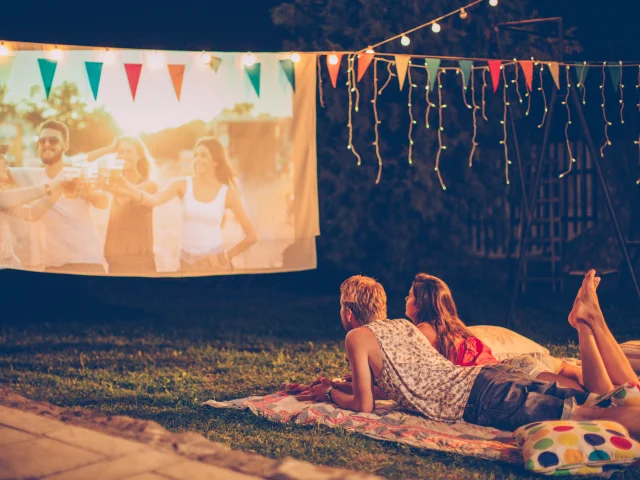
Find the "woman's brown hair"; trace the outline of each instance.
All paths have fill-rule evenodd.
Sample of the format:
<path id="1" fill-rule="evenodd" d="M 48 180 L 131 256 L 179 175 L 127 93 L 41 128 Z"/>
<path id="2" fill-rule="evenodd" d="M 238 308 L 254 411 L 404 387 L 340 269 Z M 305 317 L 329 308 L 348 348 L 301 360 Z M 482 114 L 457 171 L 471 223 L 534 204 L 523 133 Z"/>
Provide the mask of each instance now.
<path id="1" fill-rule="evenodd" d="M 152 166 L 152 159 L 146 146 L 140 138 L 132 135 L 124 135 L 117 138 L 116 143 L 118 150 L 120 147 L 120 142 L 128 142 L 132 144 L 138 154 L 139 158 L 138 162 L 136 164 L 136 168 L 141 178 L 145 181 L 150 178 Z"/>
<path id="2" fill-rule="evenodd" d="M 216 177 L 222 184 L 226 184 L 230 187 L 235 187 L 234 173 L 228 161 L 224 146 L 214 137 L 204 137 L 198 140 L 194 148 L 196 148 L 201 145 L 205 147 L 209 152 L 215 165 L 215 173 Z"/>
<path id="3" fill-rule="evenodd" d="M 414 320 L 415 324 L 426 322 L 434 328 L 436 335 L 436 348 L 440 353 L 454 363 L 457 356 L 457 346 L 460 339 L 465 340 L 474 336 L 460 319 L 457 310 L 451 291 L 445 282 L 438 278 L 424 273 L 418 273 L 415 277 L 412 285 L 416 308 L 416 314 Z"/>

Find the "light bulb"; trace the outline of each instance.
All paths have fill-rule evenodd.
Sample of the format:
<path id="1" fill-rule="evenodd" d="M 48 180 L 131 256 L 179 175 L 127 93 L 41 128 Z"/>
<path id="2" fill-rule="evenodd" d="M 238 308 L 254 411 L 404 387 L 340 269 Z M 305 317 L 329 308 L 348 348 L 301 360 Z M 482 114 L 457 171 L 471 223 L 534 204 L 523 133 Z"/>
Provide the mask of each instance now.
<path id="1" fill-rule="evenodd" d="M 338 63 L 338 59 L 337 55 L 333 54 L 331 54 L 328 59 L 328 63 L 332 65 L 337 65 Z"/>
<path id="2" fill-rule="evenodd" d="M 433 23 L 431 28 L 434 33 L 439 33 L 441 30 L 441 26 L 436 22 L 437 23 Z"/>
<path id="3" fill-rule="evenodd" d="M 367 54 L 373 54 L 376 52 L 370 47 L 369 46 L 365 52 Z"/>
<path id="4" fill-rule="evenodd" d="M 203 52 L 201 56 L 201 60 L 202 64 L 206 64 L 204 65 L 211 63 L 212 58 L 210 54 L 206 52 Z"/>
<path id="5" fill-rule="evenodd" d="M 498 4 L 498 0 L 489 0 L 489 5 L 493 6 L 491 7 L 496 7 Z"/>
<path id="6" fill-rule="evenodd" d="M 55 49 L 51 51 L 50 55 L 50 59 L 55 61 L 59 61 L 61 60 L 63 56 L 63 52 L 57 47 L 55 47 Z"/>
<path id="7" fill-rule="evenodd" d="M 243 60 L 244 65 L 249 67 L 253 66 L 256 62 L 256 56 L 251 53 L 246 53 L 248 54 L 244 55 Z"/>
<path id="8" fill-rule="evenodd" d="M 0 56 L 8 56 L 9 54 L 9 50 L 7 46 L 6 46 L 4 42 L 3 42 L 1 43 L 0 44 Z"/>
<path id="9" fill-rule="evenodd" d="M 292 62 L 297 63 L 299 62 L 301 58 L 299 54 L 295 52 L 291 54 L 290 58 Z"/>
<path id="10" fill-rule="evenodd" d="M 105 50 L 103 57 L 103 63 L 107 64 L 111 64 L 115 62 L 116 56 L 115 52 L 112 51 L 108 49 Z"/>
<path id="11" fill-rule="evenodd" d="M 152 68 L 156 69 L 160 68 L 164 65 L 165 61 L 164 57 L 161 53 L 156 51 L 156 52 L 151 53 L 148 58 L 149 66 Z"/>
<path id="12" fill-rule="evenodd" d="M 410 38 L 405 35 L 404 34 L 401 38 L 401 43 L 403 46 L 407 46 L 411 43 Z"/>
<path id="13" fill-rule="evenodd" d="M 460 11 L 460 15 L 459 13 L 460 18 L 464 20 L 465 19 L 468 17 L 468 14 L 464 8 L 463 7 Z"/>

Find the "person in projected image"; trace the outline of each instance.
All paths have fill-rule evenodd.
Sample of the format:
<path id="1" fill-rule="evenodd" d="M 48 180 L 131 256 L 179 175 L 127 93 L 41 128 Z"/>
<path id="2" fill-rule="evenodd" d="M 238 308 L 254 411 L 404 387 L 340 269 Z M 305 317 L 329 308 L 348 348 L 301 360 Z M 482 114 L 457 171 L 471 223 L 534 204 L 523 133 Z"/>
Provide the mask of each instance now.
<path id="1" fill-rule="evenodd" d="M 257 242 L 257 236 L 255 228 L 242 203 L 225 150 L 221 143 L 213 137 L 205 137 L 198 141 L 194 149 L 193 169 L 194 175 L 173 180 L 169 185 L 155 194 L 151 194 L 136 186 L 124 178 L 117 179 L 112 188 L 117 195 L 128 196 L 138 204 L 150 207 L 162 205 L 177 197 L 182 200 L 182 228 L 180 261 L 182 273 L 204 273 L 214 270 L 229 269 L 233 267 L 232 259 Z M 226 209 L 230 209 L 244 231 L 244 238 L 229 250 L 225 250 L 222 232 L 222 225 Z"/>

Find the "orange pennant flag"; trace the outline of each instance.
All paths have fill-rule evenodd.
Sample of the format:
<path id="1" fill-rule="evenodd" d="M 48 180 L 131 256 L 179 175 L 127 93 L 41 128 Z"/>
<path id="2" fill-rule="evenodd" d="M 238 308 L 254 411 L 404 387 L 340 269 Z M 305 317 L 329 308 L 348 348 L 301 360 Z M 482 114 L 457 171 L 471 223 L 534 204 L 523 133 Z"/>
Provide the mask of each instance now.
<path id="1" fill-rule="evenodd" d="M 363 77 L 367 69 L 373 60 L 375 55 L 371 53 L 362 53 L 358 55 L 358 70 L 357 81 L 359 82 Z"/>
<path id="2" fill-rule="evenodd" d="M 133 100 L 135 101 L 136 94 L 138 86 L 142 68 L 143 64 L 126 64 L 124 65 L 130 88 Z"/>
<path id="3" fill-rule="evenodd" d="M 532 92 L 533 69 L 533 61 L 520 61 L 519 63 L 521 67 L 525 77 L 527 89 Z"/>
<path id="4" fill-rule="evenodd" d="M 178 101 L 180 101 L 185 69 L 185 65 L 175 64 L 169 64 L 168 67 L 169 73 L 171 77 L 172 82 Z"/>
<path id="5" fill-rule="evenodd" d="M 550 71 L 557 88 L 559 89 L 560 87 L 559 74 L 559 66 L 557 62 L 549 62 L 548 65 Z"/>
<path id="6" fill-rule="evenodd" d="M 496 92 L 500 82 L 501 64 L 501 60 L 488 60 L 488 64 L 492 81 L 494 94 Z"/>
<path id="7" fill-rule="evenodd" d="M 406 76 L 408 65 L 410 61 L 410 55 L 396 55 L 395 58 L 396 67 L 398 78 L 400 90 L 402 90 Z"/>
<path id="8" fill-rule="evenodd" d="M 337 79 L 343 54 L 339 53 L 340 54 L 331 54 L 326 57 L 327 61 L 327 66 L 330 76 L 333 87 L 336 88 L 337 84 Z M 333 64 L 331 62 L 332 57 L 337 57 L 337 61 Z"/>

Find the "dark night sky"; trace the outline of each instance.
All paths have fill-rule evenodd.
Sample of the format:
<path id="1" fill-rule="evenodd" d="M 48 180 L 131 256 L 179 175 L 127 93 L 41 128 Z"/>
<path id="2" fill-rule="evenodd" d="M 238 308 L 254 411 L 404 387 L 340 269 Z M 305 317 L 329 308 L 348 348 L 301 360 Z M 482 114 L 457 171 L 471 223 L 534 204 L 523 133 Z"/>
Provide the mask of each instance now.
<path id="1" fill-rule="evenodd" d="M 12 40 L 142 48 L 236 51 L 278 51 L 285 34 L 272 25 L 268 11 L 280 0 L 185 1 L 160 3 L 141 0 L 84 1 L 54 2 L 33 1 L 11 1 L 9 6 L 3 1 L 0 35 Z M 565 19 L 565 25 L 579 27 L 579 36 L 586 48 L 585 55 L 587 60 L 640 60 L 640 37 L 637 33 L 637 22 L 640 17 L 640 2 L 633 0 L 612 0 L 605 2 L 570 0 L 539 0 L 537 4 L 543 15 L 562 15 Z M 465 0 L 450 0 L 452 10 L 464 4 Z"/>

